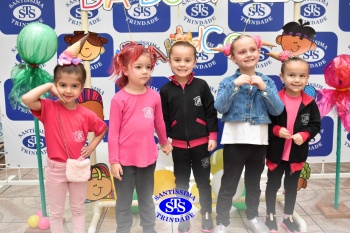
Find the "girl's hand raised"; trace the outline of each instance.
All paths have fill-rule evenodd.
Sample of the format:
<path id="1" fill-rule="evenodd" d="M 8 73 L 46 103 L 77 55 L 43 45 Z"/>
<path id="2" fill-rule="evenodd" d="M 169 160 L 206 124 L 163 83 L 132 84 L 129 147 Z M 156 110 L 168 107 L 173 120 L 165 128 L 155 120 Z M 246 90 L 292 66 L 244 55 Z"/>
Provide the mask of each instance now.
<path id="1" fill-rule="evenodd" d="M 253 75 L 251 79 L 251 81 L 250 85 L 254 85 L 255 86 L 260 90 L 262 91 L 266 89 L 266 85 L 265 83 L 260 76 L 254 75 Z"/>
<path id="2" fill-rule="evenodd" d="M 235 85 L 238 86 L 242 86 L 244 84 L 251 84 L 251 78 L 250 76 L 245 74 L 241 74 L 239 77 L 234 80 Z"/>

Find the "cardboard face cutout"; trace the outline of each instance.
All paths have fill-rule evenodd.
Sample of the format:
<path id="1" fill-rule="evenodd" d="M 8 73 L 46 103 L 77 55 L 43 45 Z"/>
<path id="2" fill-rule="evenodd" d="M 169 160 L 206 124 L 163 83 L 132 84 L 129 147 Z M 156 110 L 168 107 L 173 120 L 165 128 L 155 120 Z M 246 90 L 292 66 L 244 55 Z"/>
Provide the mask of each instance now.
<path id="1" fill-rule="evenodd" d="M 87 189 L 88 189 L 86 201 L 87 203 L 99 200 L 115 200 L 116 196 L 115 188 L 114 185 L 113 181 L 113 177 L 110 173 L 109 169 L 107 165 L 103 163 L 98 163 L 96 164 L 91 166 L 91 176 L 87 183 Z"/>
<path id="2" fill-rule="evenodd" d="M 102 46 L 108 42 L 108 40 L 107 39 L 98 35 L 97 33 L 93 32 L 88 32 L 89 34 L 86 40 L 83 44 L 78 57 L 84 61 L 89 61 L 93 60 L 105 52 L 105 48 Z M 74 35 L 67 35 L 64 37 L 64 41 L 68 44 L 69 44 L 68 48 L 77 41 L 84 37 L 85 33 L 84 31 L 74 31 Z"/>
<path id="3" fill-rule="evenodd" d="M 316 34 L 315 30 L 311 27 L 307 25 L 311 24 L 308 22 L 303 23 L 301 18 L 296 22 L 290 22 L 284 25 L 282 29 L 283 29 L 282 35 L 276 36 L 276 43 L 280 45 L 284 51 L 288 51 L 292 53 L 292 55 L 300 55 L 304 53 L 309 50 L 313 50 L 316 49 L 316 45 L 313 41 Z"/>

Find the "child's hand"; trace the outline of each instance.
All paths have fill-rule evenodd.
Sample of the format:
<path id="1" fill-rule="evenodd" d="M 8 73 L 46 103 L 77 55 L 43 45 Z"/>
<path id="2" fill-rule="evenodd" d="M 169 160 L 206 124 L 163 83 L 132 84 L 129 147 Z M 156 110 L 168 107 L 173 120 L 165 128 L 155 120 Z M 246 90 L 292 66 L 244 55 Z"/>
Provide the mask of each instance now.
<path id="1" fill-rule="evenodd" d="M 282 127 L 279 131 L 279 137 L 283 138 L 288 139 L 291 137 L 290 132 L 284 127 Z"/>
<path id="2" fill-rule="evenodd" d="M 255 86 L 260 90 L 262 91 L 266 89 L 266 85 L 265 83 L 260 76 L 254 75 L 253 75 L 251 79 L 251 83 L 250 84 Z"/>
<path id="3" fill-rule="evenodd" d="M 217 141 L 215 140 L 209 140 L 208 145 L 208 151 L 212 151 L 216 148 L 217 144 Z"/>
<path id="4" fill-rule="evenodd" d="M 302 137 L 299 133 L 292 135 L 291 137 L 293 140 L 295 144 L 300 145 L 304 143 L 304 141 Z"/>
<path id="5" fill-rule="evenodd" d="M 119 180 L 122 181 L 123 170 L 120 164 L 118 163 L 116 164 L 111 164 L 111 172 L 113 176 L 114 177 Z"/>
<path id="6" fill-rule="evenodd" d="M 52 97 L 56 97 L 54 96 L 58 97 L 58 98 L 61 102 L 66 103 L 66 101 L 64 99 L 59 93 L 55 85 L 53 83 L 52 86 L 50 90 L 50 93 Z"/>
<path id="7" fill-rule="evenodd" d="M 251 78 L 250 76 L 245 74 L 241 74 L 238 78 L 234 80 L 235 85 L 238 86 L 242 86 L 244 84 L 251 84 Z"/>
<path id="8" fill-rule="evenodd" d="M 171 154 L 170 153 L 173 149 L 172 145 L 168 142 L 167 144 L 163 145 L 161 145 L 161 150 L 167 155 Z"/>
<path id="9" fill-rule="evenodd" d="M 94 150 L 95 149 L 90 146 L 90 145 L 88 146 L 84 146 L 81 150 L 81 155 L 84 159 L 90 156 Z"/>

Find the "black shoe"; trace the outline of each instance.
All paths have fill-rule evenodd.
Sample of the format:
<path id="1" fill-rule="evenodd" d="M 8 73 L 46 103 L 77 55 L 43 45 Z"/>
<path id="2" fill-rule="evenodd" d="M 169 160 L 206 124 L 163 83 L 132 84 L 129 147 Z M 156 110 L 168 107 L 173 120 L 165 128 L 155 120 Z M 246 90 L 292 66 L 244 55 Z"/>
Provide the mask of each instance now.
<path id="1" fill-rule="evenodd" d="M 297 223 L 293 221 L 292 217 L 288 217 L 287 219 L 283 219 L 283 221 L 281 223 L 281 227 L 285 229 L 288 233 L 300 233 L 299 227 Z"/>
<path id="2" fill-rule="evenodd" d="M 206 211 L 205 215 L 202 215 L 202 229 L 201 227 L 202 232 L 213 232 L 214 228 L 213 223 L 211 216 L 212 215 L 207 212 Z"/>
<path id="3" fill-rule="evenodd" d="M 190 220 L 188 220 L 186 221 L 180 222 L 178 228 L 178 232 L 181 233 L 190 233 L 191 231 L 191 225 Z"/>
<path id="4" fill-rule="evenodd" d="M 276 219 L 273 215 L 272 217 L 273 219 L 271 220 L 270 216 L 266 216 L 265 224 L 269 229 L 270 233 L 277 233 L 278 231 L 277 222 L 276 224 Z"/>

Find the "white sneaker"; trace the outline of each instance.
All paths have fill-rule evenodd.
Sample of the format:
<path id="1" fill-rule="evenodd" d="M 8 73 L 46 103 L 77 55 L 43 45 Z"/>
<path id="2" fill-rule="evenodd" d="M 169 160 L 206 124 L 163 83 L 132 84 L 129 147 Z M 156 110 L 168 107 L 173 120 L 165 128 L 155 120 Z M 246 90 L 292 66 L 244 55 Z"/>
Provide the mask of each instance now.
<path id="1" fill-rule="evenodd" d="M 215 228 L 215 229 L 214 233 L 227 233 L 227 227 L 223 226 L 225 225 L 219 224 L 221 225 L 217 225 Z"/>
<path id="2" fill-rule="evenodd" d="M 269 229 L 258 217 L 254 217 L 254 218 L 250 220 L 246 220 L 245 222 L 246 228 L 247 228 L 254 233 L 269 233 Z"/>

